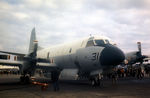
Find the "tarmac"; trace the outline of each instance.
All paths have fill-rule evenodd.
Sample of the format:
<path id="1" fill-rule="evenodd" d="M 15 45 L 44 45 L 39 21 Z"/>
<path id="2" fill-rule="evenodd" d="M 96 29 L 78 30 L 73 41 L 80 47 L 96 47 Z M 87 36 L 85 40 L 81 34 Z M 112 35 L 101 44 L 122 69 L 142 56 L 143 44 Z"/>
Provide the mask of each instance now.
<path id="1" fill-rule="evenodd" d="M 111 79 L 103 80 L 103 83 L 101 87 L 92 87 L 88 81 L 82 80 L 61 80 L 59 81 L 60 85 L 60 91 L 56 92 L 53 91 L 53 87 L 51 83 L 50 79 L 38 77 L 35 81 L 38 81 L 44 83 L 48 83 L 48 88 L 43 90 L 41 90 L 41 86 L 32 84 L 24 85 L 19 83 L 19 75 L 0 75 L 0 98 L 150 98 L 150 78 L 145 78 L 141 80 L 139 80 L 135 78 L 128 78 L 118 79 L 117 83 L 113 85 Z"/>

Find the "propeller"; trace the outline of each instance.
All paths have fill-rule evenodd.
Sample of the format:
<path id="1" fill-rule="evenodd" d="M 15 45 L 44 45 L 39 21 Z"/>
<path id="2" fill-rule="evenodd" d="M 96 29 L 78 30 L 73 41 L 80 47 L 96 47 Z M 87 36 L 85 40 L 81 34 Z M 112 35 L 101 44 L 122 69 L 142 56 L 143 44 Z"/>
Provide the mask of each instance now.
<path id="1" fill-rule="evenodd" d="M 137 58 L 140 63 L 140 65 L 142 65 L 144 61 L 145 58 L 149 58 L 147 57 L 149 56 L 143 55 L 142 54 L 141 42 L 137 42 L 138 50 L 137 54 Z"/>
<path id="2" fill-rule="evenodd" d="M 142 56 L 141 49 L 141 42 L 137 42 L 138 50 L 140 56 Z"/>
<path id="3" fill-rule="evenodd" d="M 137 42 L 137 45 L 138 51 L 136 51 L 130 52 L 126 54 L 126 61 L 125 59 L 124 64 L 131 64 L 129 65 L 134 64 L 136 64 L 134 63 L 140 62 L 141 66 L 143 64 L 144 60 L 149 58 L 149 56 L 145 55 L 142 54 L 142 51 L 141 42 Z"/>

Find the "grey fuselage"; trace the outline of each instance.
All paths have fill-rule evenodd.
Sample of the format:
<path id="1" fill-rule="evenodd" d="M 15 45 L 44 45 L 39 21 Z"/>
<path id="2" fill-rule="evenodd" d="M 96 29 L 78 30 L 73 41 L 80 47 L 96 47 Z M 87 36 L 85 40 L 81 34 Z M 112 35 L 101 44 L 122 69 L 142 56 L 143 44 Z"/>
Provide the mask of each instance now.
<path id="1" fill-rule="evenodd" d="M 123 61 L 125 57 L 123 52 L 117 47 L 111 43 L 111 42 L 108 38 L 104 37 L 95 37 L 96 36 L 92 37 L 86 38 L 85 39 L 73 42 L 55 46 L 44 49 L 41 50 L 37 52 L 37 58 L 41 58 L 49 60 L 49 63 L 52 64 L 56 64 L 57 67 L 61 69 L 77 69 L 82 73 L 89 73 L 102 69 L 117 65 Z M 51 66 L 50 64 L 49 66 Z"/>

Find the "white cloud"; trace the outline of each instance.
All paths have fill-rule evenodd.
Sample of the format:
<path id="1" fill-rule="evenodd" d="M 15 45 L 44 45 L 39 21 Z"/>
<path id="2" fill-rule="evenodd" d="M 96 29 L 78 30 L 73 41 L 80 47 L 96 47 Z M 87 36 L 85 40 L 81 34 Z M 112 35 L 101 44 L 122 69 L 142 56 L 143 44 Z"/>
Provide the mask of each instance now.
<path id="1" fill-rule="evenodd" d="M 0 8 L 1 10 L 0 11 L 4 11 L 5 10 L 6 11 L 12 9 L 12 6 L 5 2 L 2 2 L 1 0 L 0 4 Z"/>
<path id="2" fill-rule="evenodd" d="M 21 20 L 31 17 L 25 13 L 20 12 L 17 12 L 13 13 L 14 17 L 16 17 L 16 18 Z"/>
<path id="3" fill-rule="evenodd" d="M 150 21 L 150 4 L 149 0 L 90 0 L 33 0 L 26 0 L 15 2 L 17 1 L 8 1 L 2 0 L 0 3 L 0 41 L 2 42 L 1 46 L 5 49 L 18 48 L 15 50 L 26 52 L 28 48 L 24 48 L 28 46 L 30 33 L 31 29 L 35 26 L 36 27 L 37 35 L 40 44 L 45 47 L 48 45 L 58 44 L 78 38 L 85 37 L 89 36 L 90 34 L 95 35 L 95 34 L 104 35 L 109 37 L 117 43 L 119 47 L 126 51 L 137 50 L 136 41 L 142 41 L 144 53 L 150 53 L 150 42 L 149 38 L 150 34 L 150 27 L 149 29 Z"/>
<path id="4" fill-rule="evenodd" d="M 35 7 L 40 7 L 42 4 L 43 3 L 42 0 L 24 0 L 24 2 L 22 2 L 30 6 Z"/>
<path id="5" fill-rule="evenodd" d="M 0 48 L 2 51 L 3 48 L 0 44 Z"/>

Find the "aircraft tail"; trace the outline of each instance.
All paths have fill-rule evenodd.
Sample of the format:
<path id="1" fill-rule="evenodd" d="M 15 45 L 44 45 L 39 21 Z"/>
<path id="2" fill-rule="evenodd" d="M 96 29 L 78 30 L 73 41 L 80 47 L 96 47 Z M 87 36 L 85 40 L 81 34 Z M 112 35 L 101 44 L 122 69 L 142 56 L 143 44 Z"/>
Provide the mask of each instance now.
<path id="1" fill-rule="evenodd" d="M 33 28 L 31 33 L 30 40 L 29 48 L 28 53 L 29 54 L 33 53 L 34 51 L 36 39 L 36 35 L 35 28 Z"/>
<path id="2" fill-rule="evenodd" d="M 33 28 L 31 34 L 30 38 L 30 42 L 29 46 L 28 55 L 30 55 L 30 56 L 35 58 L 36 56 L 36 52 L 39 50 L 44 49 L 42 47 L 38 46 L 38 41 L 36 39 L 36 35 L 35 28 Z"/>

